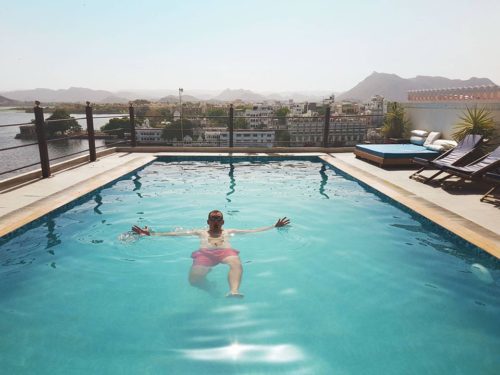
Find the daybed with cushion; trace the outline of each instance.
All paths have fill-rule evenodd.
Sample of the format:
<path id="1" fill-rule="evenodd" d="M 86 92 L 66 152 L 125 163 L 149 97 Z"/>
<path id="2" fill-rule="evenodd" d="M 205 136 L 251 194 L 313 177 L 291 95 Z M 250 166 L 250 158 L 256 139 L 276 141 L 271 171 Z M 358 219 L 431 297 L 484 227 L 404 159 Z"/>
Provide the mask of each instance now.
<path id="1" fill-rule="evenodd" d="M 413 130 L 410 140 L 411 144 L 379 144 L 357 145 L 354 152 L 356 157 L 374 162 L 378 164 L 382 167 L 389 166 L 411 166 L 413 157 L 418 157 L 427 160 L 431 160 L 437 157 L 446 147 L 440 146 L 433 147 L 434 142 L 440 137 L 440 132 L 429 132 L 421 130 Z"/>
<path id="2" fill-rule="evenodd" d="M 378 164 L 382 167 L 387 166 L 407 166 L 412 165 L 412 161 L 414 157 L 417 157 L 429 160 L 436 158 L 440 153 L 436 151 L 428 150 L 426 147 L 413 144 L 369 144 L 367 145 L 356 145 L 354 153 L 355 153 L 356 157 L 374 162 Z"/>

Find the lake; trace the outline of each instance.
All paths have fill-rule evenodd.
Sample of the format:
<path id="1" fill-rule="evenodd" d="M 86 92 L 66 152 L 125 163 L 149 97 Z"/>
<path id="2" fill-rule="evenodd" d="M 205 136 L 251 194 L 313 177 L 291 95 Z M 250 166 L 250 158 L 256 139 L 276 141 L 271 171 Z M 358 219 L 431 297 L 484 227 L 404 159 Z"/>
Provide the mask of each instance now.
<path id="1" fill-rule="evenodd" d="M 4 151 L 0 151 L 0 180 L 31 170 L 39 169 L 39 165 L 28 167 L 18 171 L 1 174 L 3 172 L 31 164 L 39 162 L 39 153 L 37 145 L 36 145 Z M 50 159 L 74 153 L 80 151 L 84 154 L 88 148 L 88 141 L 85 139 L 72 139 L 68 140 L 55 141 L 48 143 L 48 150 Z M 20 132 L 18 125 L 11 127 L 0 127 L 0 149 L 33 143 L 37 140 L 27 139 L 15 139 L 15 135 Z M 34 117 L 34 113 L 27 113 L 7 108 L 0 108 L 0 125 L 23 123 L 29 123 Z M 110 118 L 94 118 L 94 127 L 97 131 L 108 122 Z M 81 119 L 77 122 L 86 130 L 86 119 Z M 119 117 L 124 114 L 100 114 L 94 116 L 114 116 Z M 104 140 L 96 140 L 96 147 L 104 146 Z M 85 114 L 71 114 L 76 118 L 84 118 Z M 68 158 L 63 158 L 53 162 L 56 163 Z M 47 113 L 44 118 L 50 117 L 50 113 Z M 67 157 L 69 158 L 76 157 L 77 155 Z"/>

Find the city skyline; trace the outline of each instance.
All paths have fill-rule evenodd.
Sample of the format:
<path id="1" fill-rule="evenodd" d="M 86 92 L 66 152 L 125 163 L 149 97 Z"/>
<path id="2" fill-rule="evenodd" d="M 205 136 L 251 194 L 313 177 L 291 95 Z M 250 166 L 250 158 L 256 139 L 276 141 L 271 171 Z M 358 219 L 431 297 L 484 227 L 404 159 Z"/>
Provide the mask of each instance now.
<path id="1" fill-rule="evenodd" d="M 315 0 L 306 3 L 277 1 L 270 4 L 259 0 L 243 4 L 220 0 L 207 3 L 196 1 L 147 1 L 139 3 L 129 1 L 100 3 L 93 0 L 69 3 L 55 0 L 40 7 L 32 0 L 21 3 L 4 4 L 1 18 L 3 26 L 0 91 L 40 88 L 63 89 L 70 87 L 83 87 L 113 91 L 149 89 L 174 89 L 222 91 L 226 88 L 236 89 L 241 88 L 257 92 L 290 91 L 323 91 L 342 92 L 348 90 L 374 71 L 392 73 L 407 78 L 424 75 L 466 80 L 472 77 L 484 77 L 500 84 L 500 72 L 495 64 L 500 58 L 500 51 L 494 47 L 499 39 L 495 27 L 500 4 L 491 0 L 478 1 L 400 2 L 385 0 L 370 2 L 359 1 L 348 3 L 337 1 Z"/>

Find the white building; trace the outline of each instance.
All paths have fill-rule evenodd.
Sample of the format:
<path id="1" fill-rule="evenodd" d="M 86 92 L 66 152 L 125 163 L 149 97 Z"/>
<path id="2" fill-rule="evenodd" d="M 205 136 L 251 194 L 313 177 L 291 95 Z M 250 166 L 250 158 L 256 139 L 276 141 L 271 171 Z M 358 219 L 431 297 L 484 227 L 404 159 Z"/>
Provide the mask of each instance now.
<path id="1" fill-rule="evenodd" d="M 288 115 L 292 117 L 297 116 L 301 116 L 305 111 L 305 104 L 295 103 L 290 103 L 289 102 L 288 107 L 290 111 Z"/>
<path id="2" fill-rule="evenodd" d="M 272 147 L 275 139 L 275 130 L 261 130 L 241 129 L 239 130 L 234 130 L 233 137 L 233 146 L 238 147 Z M 205 131 L 205 144 L 208 146 L 225 147 L 229 147 L 229 131 L 224 128 L 214 128 Z"/>
<path id="3" fill-rule="evenodd" d="M 362 142 L 366 137 L 367 130 L 371 128 L 371 116 L 331 116 L 329 123 L 329 128 L 328 141 L 329 145 L 352 146 Z M 297 118 L 289 120 L 289 129 L 291 145 L 298 146 L 318 146 L 322 145 L 325 120 L 323 116 L 304 116 L 301 118 Z"/>
<path id="4" fill-rule="evenodd" d="M 324 126 L 324 119 L 320 117 L 304 116 L 299 117 L 301 118 L 295 118 L 288 120 L 291 145 L 304 146 L 317 146 L 322 142 L 322 138 Z"/>
<path id="5" fill-rule="evenodd" d="M 386 109 L 384 101 L 384 97 L 383 97 L 379 95 L 376 95 L 371 98 L 370 102 L 365 105 L 365 106 L 370 113 L 374 115 L 382 115 L 386 113 Z"/>
<path id="6" fill-rule="evenodd" d="M 136 138 L 137 142 L 144 143 L 160 143 L 165 141 L 161 137 L 163 129 L 161 128 L 136 128 Z"/>
<path id="7" fill-rule="evenodd" d="M 258 127 L 263 125 L 267 127 L 272 124 L 272 117 L 274 113 L 272 107 L 268 106 L 261 105 L 257 105 L 250 109 L 245 110 L 245 117 L 248 124 L 251 129 L 254 129 Z"/>

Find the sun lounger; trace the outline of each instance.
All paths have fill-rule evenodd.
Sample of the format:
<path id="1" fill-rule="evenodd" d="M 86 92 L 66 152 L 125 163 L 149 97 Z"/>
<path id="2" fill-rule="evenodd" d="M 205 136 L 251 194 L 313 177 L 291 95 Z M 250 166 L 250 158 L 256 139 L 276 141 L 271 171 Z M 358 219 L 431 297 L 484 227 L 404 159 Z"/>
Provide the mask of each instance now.
<path id="1" fill-rule="evenodd" d="M 467 179 L 478 179 L 482 177 L 487 171 L 495 168 L 500 162 L 500 145 L 494 151 L 467 165 L 462 167 L 454 166 L 444 166 L 443 171 L 450 174 Z"/>
<path id="2" fill-rule="evenodd" d="M 484 180 L 493 184 L 492 188 L 486 192 L 480 200 L 483 201 L 497 201 L 499 200 L 495 198 L 495 190 L 499 188 L 500 186 L 500 168 L 497 168 L 497 169 L 491 172 L 487 172 L 483 177 Z"/>
<path id="3" fill-rule="evenodd" d="M 463 180 L 480 180 L 487 171 L 491 170 L 500 165 L 500 145 L 494 151 L 471 163 L 467 165 L 462 167 L 454 166 L 444 166 L 441 168 L 443 172 L 448 173 L 449 176 L 441 180 L 443 181 L 448 178 L 452 176 L 456 176 Z"/>
<path id="4" fill-rule="evenodd" d="M 464 163 L 477 148 L 483 139 L 484 136 L 472 134 L 473 135 L 468 135 L 454 148 L 432 160 L 428 160 L 417 157 L 413 158 L 414 163 L 423 166 L 420 169 L 408 177 L 414 179 L 419 178 L 423 179 L 423 182 L 426 183 L 432 180 L 443 172 L 443 167 L 454 166 L 458 166 Z M 440 170 L 430 177 L 425 177 L 421 176 L 421 172 L 428 168 L 437 168 Z"/>

